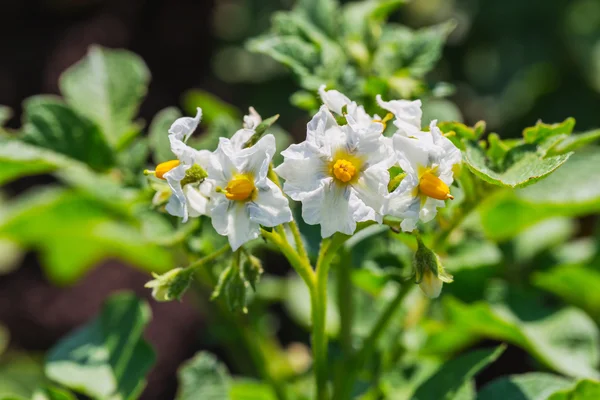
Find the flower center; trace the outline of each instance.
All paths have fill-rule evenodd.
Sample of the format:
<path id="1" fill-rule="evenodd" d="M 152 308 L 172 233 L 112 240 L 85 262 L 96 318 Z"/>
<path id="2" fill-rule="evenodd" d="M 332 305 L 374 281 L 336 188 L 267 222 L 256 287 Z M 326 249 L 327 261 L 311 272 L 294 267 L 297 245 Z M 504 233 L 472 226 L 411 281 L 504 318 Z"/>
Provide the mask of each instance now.
<path id="1" fill-rule="evenodd" d="M 440 179 L 430 171 L 426 171 L 420 178 L 419 187 L 419 191 L 423 194 L 429 197 L 440 200 L 452 199 L 454 198 L 450 193 L 449 187 Z"/>
<path id="2" fill-rule="evenodd" d="M 171 160 L 158 164 L 155 171 L 155 176 L 160 179 L 165 179 L 163 174 L 165 174 L 180 164 L 180 160 Z"/>
<path id="3" fill-rule="evenodd" d="M 341 181 L 345 183 L 351 181 L 356 174 L 356 169 L 355 165 L 351 162 L 347 160 L 343 159 L 339 159 L 334 163 L 333 168 L 333 173 L 336 178 Z"/>
<path id="4" fill-rule="evenodd" d="M 382 119 L 374 119 L 373 122 L 377 123 L 381 123 L 383 126 L 383 131 L 385 131 L 387 126 L 387 122 L 393 119 L 394 117 L 395 116 L 391 113 L 387 113 L 385 117 Z"/>
<path id="5" fill-rule="evenodd" d="M 253 177 L 246 175 L 236 175 L 228 184 L 224 191 L 226 198 L 230 200 L 245 201 L 251 198 L 254 193 L 256 189 L 254 183 Z"/>

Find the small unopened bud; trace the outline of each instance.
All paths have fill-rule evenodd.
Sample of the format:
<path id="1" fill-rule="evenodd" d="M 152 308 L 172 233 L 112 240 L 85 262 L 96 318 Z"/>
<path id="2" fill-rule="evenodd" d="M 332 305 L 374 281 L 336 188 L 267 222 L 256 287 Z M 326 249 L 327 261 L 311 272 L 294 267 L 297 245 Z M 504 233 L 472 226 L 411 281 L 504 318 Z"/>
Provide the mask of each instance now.
<path id="1" fill-rule="evenodd" d="M 153 273 L 154 279 L 146 283 L 144 287 L 152 289 L 152 295 L 154 299 L 161 302 L 165 302 L 175 300 L 175 299 L 180 300 L 183 295 L 189 286 L 192 276 L 192 270 L 180 268 L 176 268 L 161 275 Z"/>
<path id="2" fill-rule="evenodd" d="M 440 294 L 444 282 L 449 283 L 453 281 L 453 278 L 450 274 L 446 273 L 437 255 L 423 243 L 420 237 L 417 237 L 418 247 L 414 257 L 415 283 L 419 284 L 421 289 L 428 298 L 437 298 Z"/>

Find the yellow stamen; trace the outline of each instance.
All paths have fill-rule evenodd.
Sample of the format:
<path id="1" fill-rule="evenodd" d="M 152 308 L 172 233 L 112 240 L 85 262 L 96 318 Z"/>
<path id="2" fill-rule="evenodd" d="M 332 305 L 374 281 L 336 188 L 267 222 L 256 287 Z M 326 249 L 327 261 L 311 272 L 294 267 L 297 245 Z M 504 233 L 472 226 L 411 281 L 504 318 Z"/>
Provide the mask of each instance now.
<path id="1" fill-rule="evenodd" d="M 160 179 L 165 179 L 163 174 L 165 174 L 180 164 L 180 160 L 172 160 L 161 163 L 156 167 L 155 176 Z"/>
<path id="2" fill-rule="evenodd" d="M 450 193 L 449 187 L 441 180 L 435 175 L 429 171 L 427 171 L 421 176 L 419 186 L 419 191 L 423 194 L 429 197 L 440 200 L 455 199 Z"/>
<path id="3" fill-rule="evenodd" d="M 230 200 L 245 201 L 251 198 L 255 191 L 255 187 L 253 178 L 247 175 L 236 175 L 228 184 L 224 191 L 226 198 Z"/>
<path id="4" fill-rule="evenodd" d="M 387 122 L 394 118 L 394 115 L 391 113 L 387 113 L 385 117 L 384 118 L 380 120 L 378 119 L 374 119 L 373 122 L 380 123 L 383 125 L 383 131 L 385 131 L 387 124 Z"/>
<path id="5" fill-rule="evenodd" d="M 339 159 L 334 163 L 333 168 L 333 173 L 336 178 L 341 181 L 345 183 L 349 182 L 355 176 L 356 172 L 356 168 L 353 163 L 347 160 L 343 159 Z"/>

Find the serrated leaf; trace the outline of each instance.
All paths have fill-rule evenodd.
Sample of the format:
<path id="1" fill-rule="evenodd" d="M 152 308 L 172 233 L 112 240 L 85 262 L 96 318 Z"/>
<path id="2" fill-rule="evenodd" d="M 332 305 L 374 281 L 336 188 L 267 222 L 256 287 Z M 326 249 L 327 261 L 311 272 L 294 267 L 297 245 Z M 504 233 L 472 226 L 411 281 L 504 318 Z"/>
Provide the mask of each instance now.
<path id="1" fill-rule="evenodd" d="M 149 128 L 149 139 L 151 148 L 153 151 L 153 159 L 156 164 L 174 159 L 174 154 L 172 153 L 168 135 L 168 131 L 173 122 L 182 116 L 181 112 L 176 107 L 169 107 L 158 112 L 153 119 Z"/>
<path id="2" fill-rule="evenodd" d="M 580 380 L 574 387 L 570 389 L 561 390 L 551 395 L 547 400 L 595 400 L 600 399 L 600 383 L 596 381 L 588 380 Z"/>
<path id="3" fill-rule="evenodd" d="M 150 307 L 130 293 L 121 293 L 112 296 L 106 301 L 99 315 L 83 327 L 64 338 L 48 353 L 45 369 L 46 375 L 51 379 L 71 389 L 95 398 L 135 399 L 140 395 L 145 385 L 145 376 L 155 360 L 155 354 L 150 346 L 142 337 L 143 332 L 151 317 Z"/>
<path id="4" fill-rule="evenodd" d="M 559 216 L 567 216 L 571 217 L 589 214 L 600 210 L 600 176 L 597 172 L 597 165 L 600 165 L 600 151 L 593 147 L 576 153 L 561 167 L 544 179 L 530 186 L 511 192 L 500 193 L 487 199 L 479 209 L 482 225 L 487 235 L 496 239 L 503 239 L 511 237 L 535 223 L 548 218 Z"/>
<path id="5" fill-rule="evenodd" d="M 523 134 L 526 143 L 534 144 L 538 144 L 553 136 L 560 135 L 570 135 L 572 132 L 575 125 L 575 118 L 567 118 L 566 120 L 560 123 L 550 124 L 546 124 L 540 121 L 538 121 L 534 127 L 529 127 L 524 129 Z"/>
<path id="6" fill-rule="evenodd" d="M 600 129 L 594 130 L 578 134 L 574 134 L 570 135 L 559 141 L 547 150 L 547 155 L 555 155 L 564 154 L 578 149 L 582 147 L 590 144 L 600 139 Z"/>
<path id="7" fill-rule="evenodd" d="M 472 379 L 478 373 L 488 365 L 496 360 L 505 350 L 505 346 L 500 346 L 493 349 L 475 350 L 445 363 L 442 367 L 418 387 L 415 393 L 411 398 L 415 400 L 444 399 L 450 400 L 454 399 L 460 389 Z"/>
<path id="8" fill-rule="evenodd" d="M 570 381 L 560 376 L 543 373 L 527 373 L 529 374 L 515 375 L 497 379 L 484 386 L 477 396 L 477 400 L 547 400 L 549 396 L 558 390 L 564 389 L 570 385 Z"/>
<path id="9" fill-rule="evenodd" d="M 97 125 L 86 118 L 78 115 L 58 98 L 50 96 L 34 96 L 24 102 L 24 131 L 22 139 L 26 142 L 54 151 L 85 163 L 95 170 L 105 170 L 113 166 L 115 161 L 112 150 L 105 140 Z"/>
<path id="10" fill-rule="evenodd" d="M 316 26 L 329 36 L 333 37 L 337 34 L 339 27 L 339 12 L 340 6 L 338 0 L 298 0 L 294 9 L 294 11 L 304 16 Z"/>
<path id="11" fill-rule="evenodd" d="M 119 147 L 132 135 L 132 121 L 136 116 L 140 104 L 147 91 L 147 87 L 150 79 L 150 73 L 143 60 L 138 56 L 128 51 L 107 49 L 94 46 L 89 49 L 87 56 L 64 72 L 60 78 L 59 85 L 62 93 L 69 104 L 76 110 L 94 121 L 100 126 L 105 137 L 112 146 Z"/>
<path id="12" fill-rule="evenodd" d="M 527 186 L 542 179 L 550 174 L 567 161 L 571 153 L 556 156 L 542 157 L 538 152 L 536 148 L 529 145 L 518 146 L 509 150 L 504 159 L 503 165 L 501 169 L 493 167 L 484 150 L 476 144 L 468 142 L 466 148 L 463 159 L 471 171 L 483 180 L 496 185 L 514 188 Z"/>
<path id="13" fill-rule="evenodd" d="M 225 366 L 217 360 L 215 356 L 206 352 L 200 352 L 180 368 L 178 373 L 179 383 L 179 388 L 175 400 L 194 400 L 198 399 L 207 400 L 219 400 L 230 399 L 229 395 L 231 384 L 231 380 L 228 372 Z"/>
<path id="14" fill-rule="evenodd" d="M 147 242 L 140 232 L 135 220 L 129 220 L 122 215 L 117 214 L 96 201 L 71 191 L 53 188 L 49 190 L 29 192 L 3 207 L 0 217 L 0 235 L 7 237 L 24 246 L 40 251 L 44 269 L 49 278 L 57 284 L 71 284 L 97 263 L 109 257 L 116 257 L 149 271 L 156 272 L 165 272 L 173 267 L 172 255 L 165 249 Z"/>

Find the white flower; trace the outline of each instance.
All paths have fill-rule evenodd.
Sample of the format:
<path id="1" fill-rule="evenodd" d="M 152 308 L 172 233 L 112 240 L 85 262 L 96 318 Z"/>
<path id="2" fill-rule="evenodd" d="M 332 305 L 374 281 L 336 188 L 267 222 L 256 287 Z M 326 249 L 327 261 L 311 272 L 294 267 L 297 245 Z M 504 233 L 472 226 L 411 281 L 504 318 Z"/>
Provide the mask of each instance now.
<path id="1" fill-rule="evenodd" d="M 292 217 L 288 202 L 281 191 L 267 176 L 270 163 L 275 150 L 275 139 L 273 135 L 266 135 L 252 147 L 241 149 L 234 146 L 233 141 L 226 138 L 220 138 L 219 144 L 207 169 L 210 178 L 216 186 L 216 193 L 211 197 L 210 208 L 213 226 L 219 234 L 228 236 L 229 242 L 234 251 L 250 240 L 257 238 L 260 234 L 260 226 L 273 227 L 291 221 Z"/>
<path id="2" fill-rule="evenodd" d="M 421 121 L 422 117 L 421 102 L 420 100 L 409 101 L 407 100 L 394 100 L 387 102 L 383 101 L 380 95 L 377 95 L 376 99 L 380 107 L 391 112 L 395 118 L 393 123 L 398 129 L 397 134 L 401 134 L 405 136 L 411 136 L 416 134 L 421 131 Z"/>
<path id="3" fill-rule="evenodd" d="M 387 203 L 385 209 L 385 214 L 403 218 L 401 226 L 404 231 L 412 231 L 419 220 L 427 222 L 433 219 L 437 213 L 437 208 L 444 207 L 446 199 L 453 199 L 449 188 L 453 181 L 453 167 L 461 161 L 461 153 L 450 140 L 445 137 L 436 125 L 437 121 L 433 120 L 430 125 L 430 132 L 413 131 L 411 135 L 407 135 L 405 130 L 400 130 L 393 137 L 393 144 L 400 166 L 406 175 L 397 188 L 387 196 Z"/>
<path id="4" fill-rule="evenodd" d="M 322 87 L 320 92 L 325 104 L 307 125 L 307 140 L 301 143 L 292 145 L 282 153 L 284 161 L 275 172 L 285 179 L 284 190 L 292 199 L 302 202 L 302 216 L 307 224 L 321 224 L 321 236 L 328 237 L 338 231 L 349 235 L 355 231 L 357 222 L 372 220 L 382 222 L 382 210 L 389 180 L 388 170 L 393 162 L 393 151 L 382 135 L 383 124 L 373 122 L 363 108 L 350 101 L 342 94 L 336 91 L 325 92 Z M 348 124 L 340 127 L 329 109 L 337 113 L 343 112 L 345 107 L 347 112 L 345 116 Z"/>
<path id="5" fill-rule="evenodd" d="M 202 115 L 202 110 L 197 107 L 197 114 L 194 118 L 188 117 L 179 118 L 172 124 L 169 130 L 169 138 L 171 149 L 176 158 L 158 165 L 154 173 L 157 178 L 166 180 L 171 190 L 171 194 L 166 207 L 167 212 L 175 216 L 182 217 L 184 223 L 190 217 L 208 214 L 208 198 L 212 189 L 211 181 L 205 180 L 204 170 L 208 165 L 211 153 L 205 150 L 195 150 L 185 144 L 190 135 L 196 130 Z"/>
<path id="6" fill-rule="evenodd" d="M 354 120 L 359 125 L 364 128 L 368 128 L 374 122 L 381 122 L 385 128 L 385 121 L 382 121 L 378 115 L 371 116 L 365 111 L 363 106 L 358 104 L 350 99 L 342 93 L 336 90 L 325 90 L 325 84 L 319 87 L 319 94 L 325 106 L 332 112 L 340 116 L 348 116 Z"/>
<path id="7" fill-rule="evenodd" d="M 262 121 L 261 117 L 258 113 L 253 107 L 249 107 L 249 114 L 243 117 L 243 127 L 246 129 L 255 130 Z"/>

